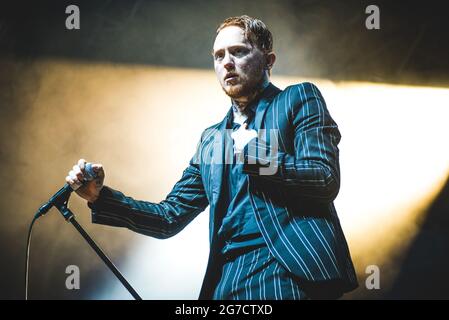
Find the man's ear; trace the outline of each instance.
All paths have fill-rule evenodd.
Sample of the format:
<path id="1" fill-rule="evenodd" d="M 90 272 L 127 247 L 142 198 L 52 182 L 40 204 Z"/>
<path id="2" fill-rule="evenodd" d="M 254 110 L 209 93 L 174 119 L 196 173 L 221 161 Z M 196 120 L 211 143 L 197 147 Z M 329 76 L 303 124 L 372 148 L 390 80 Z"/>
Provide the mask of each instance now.
<path id="1" fill-rule="evenodd" d="M 266 68 L 267 70 L 271 70 L 276 60 L 276 55 L 272 52 L 270 52 L 266 54 Z"/>

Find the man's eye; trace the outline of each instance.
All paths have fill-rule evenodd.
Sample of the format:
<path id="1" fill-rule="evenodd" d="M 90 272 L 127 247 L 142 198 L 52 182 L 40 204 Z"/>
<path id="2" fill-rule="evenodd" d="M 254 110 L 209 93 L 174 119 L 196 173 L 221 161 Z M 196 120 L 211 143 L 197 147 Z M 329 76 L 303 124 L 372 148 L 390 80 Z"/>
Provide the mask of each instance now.
<path id="1" fill-rule="evenodd" d="M 247 50 L 242 48 L 237 48 L 239 49 L 235 49 L 234 54 L 234 55 L 239 56 L 245 55 L 247 52 Z"/>
<path id="2" fill-rule="evenodd" d="M 221 60 L 223 58 L 223 54 L 216 54 L 215 56 L 215 60 Z"/>

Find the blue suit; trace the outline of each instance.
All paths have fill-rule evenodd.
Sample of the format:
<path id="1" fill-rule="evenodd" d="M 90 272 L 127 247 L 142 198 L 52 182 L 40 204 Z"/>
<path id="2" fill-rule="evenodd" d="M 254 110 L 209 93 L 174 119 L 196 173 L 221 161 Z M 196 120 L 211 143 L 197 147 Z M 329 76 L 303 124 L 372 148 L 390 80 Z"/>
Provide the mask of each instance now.
<path id="1" fill-rule="evenodd" d="M 260 136 L 245 148 L 244 155 L 245 160 L 244 171 L 247 175 L 252 210 L 260 230 L 270 252 L 283 267 L 305 283 L 318 286 L 332 284 L 332 290 L 347 292 L 357 287 L 357 281 L 345 238 L 341 228 L 333 202 L 339 191 L 340 180 L 338 144 L 340 140 L 339 130 L 329 113 L 323 98 L 317 87 L 309 82 L 290 86 L 282 91 L 271 84 L 262 92 L 255 114 L 255 129 L 260 132 L 266 129 L 266 134 Z M 199 299 L 210 299 L 219 280 L 223 263 L 220 252 L 223 245 L 216 235 L 228 205 L 223 199 L 224 162 L 230 150 L 225 143 L 226 125 L 231 113 L 231 108 L 224 120 L 205 130 L 202 135 L 195 154 L 179 180 L 165 199 L 159 203 L 134 200 L 108 187 L 103 188 L 97 201 L 91 205 L 93 222 L 129 228 L 134 231 L 158 238 L 168 238 L 179 232 L 210 204 L 210 252 L 208 264 Z M 261 170 L 268 169 L 264 160 L 270 160 L 269 164 L 275 164 L 276 170 L 264 175 Z M 276 131 L 276 144 L 270 133 Z"/>

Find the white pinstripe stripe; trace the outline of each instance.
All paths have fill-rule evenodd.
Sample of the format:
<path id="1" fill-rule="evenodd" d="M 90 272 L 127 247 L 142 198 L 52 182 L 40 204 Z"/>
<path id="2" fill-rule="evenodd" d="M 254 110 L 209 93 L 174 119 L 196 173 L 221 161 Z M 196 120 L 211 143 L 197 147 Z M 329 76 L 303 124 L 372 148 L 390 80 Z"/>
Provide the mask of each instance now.
<path id="1" fill-rule="evenodd" d="M 321 109 L 322 105 L 318 102 L 320 100 L 316 94 L 314 89 L 312 85 L 312 90 L 317 99 L 316 99 L 318 106 L 317 108 L 318 112 L 318 118 L 320 121 L 319 125 L 322 126 L 324 126 L 324 118 L 321 114 Z M 319 128 L 315 128 L 317 132 L 317 134 L 316 132 L 318 144 L 321 146 L 323 146 L 325 145 L 324 141 L 324 137 L 322 131 L 321 132 L 321 143 L 319 134 L 320 132 Z M 322 148 L 319 148 L 320 158 L 323 158 L 323 155 Z M 328 161 L 327 156 L 324 152 L 324 155 L 327 161 Z"/>
<path id="2" fill-rule="evenodd" d="M 280 264 L 276 264 L 278 265 L 278 282 L 281 294 L 280 293 L 280 298 L 282 301 L 283 297 L 282 282 L 281 282 L 283 278 L 281 277 L 281 272 L 282 266 Z M 284 278 L 286 281 L 287 279 Z"/>
<path id="3" fill-rule="evenodd" d="M 242 256 L 239 256 L 237 259 L 232 262 L 232 264 L 235 264 L 237 261 L 237 266 L 235 272 L 233 274 L 233 279 L 230 285 L 230 292 L 228 293 L 232 294 L 232 295 L 235 300 L 234 293 L 234 283 L 236 279 L 236 276 L 238 279 L 238 274 L 240 266 L 240 262 L 242 258 Z"/>
<path id="4" fill-rule="evenodd" d="M 325 221 L 329 229 L 332 234 L 332 235 L 336 240 L 337 238 L 333 230 L 333 226 L 326 220 Z"/>
<path id="5" fill-rule="evenodd" d="M 295 283 L 295 284 L 297 291 L 298 296 L 298 300 L 301 300 L 301 294 L 302 290 L 300 289 L 299 285 Z"/>
<path id="6" fill-rule="evenodd" d="M 225 278 L 223 280 L 221 291 L 221 299 L 224 299 L 224 291 L 227 281 L 228 277 L 231 272 L 231 270 L 233 265 L 234 264 L 230 263 L 228 265 L 228 270 L 227 270 Z"/>
<path id="7" fill-rule="evenodd" d="M 276 266 L 275 264 L 272 272 L 273 284 L 274 293 L 276 301 L 277 300 L 279 300 L 278 295 L 277 288 L 278 290 L 276 283 Z"/>
<path id="8" fill-rule="evenodd" d="M 275 114 L 274 110 L 278 111 L 278 106 L 279 105 L 275 104 L 275 108 L 273 108 L 273 120 L 277 119 L 276 120 L 276 123 L 277 125 L 276 129 L 280 130 L 278 129 L 280 128 L 279 121 L 279 114 L 277 111 Z M 282 149 L 286 150 L 285 149 L 285 144 L 281 134 L 278 133 L 277 135 L 279 136 L 282 146 Z M 270 137 L 271 139 L 271 136 Z"/>
<path id="9" fill-rule="evenodd" d="M 266 274 L 269 267 L 270 266 L 268 266 L 264 268 L 263 275 L 264 279 L 262 285 L 263 283 L 263 296 L 265 301 L 266 299 Z M 266 264 L 268 265 L 270 259 L 270 255 L 267 255 L 267 259 L 263 265 Z"/>
<path id="10" fill-rule="evenodd" d="M 303 100 L 301 90 L 302 89 L 304 88 L 303 84 L 302 86 L 298 87 L 298 91 L 300 95 L 300 99 L 301 101 L 305 101 L 304 104 L 301 109 L 304 115 L 304 118 L 308 116 L 309 116 L 309 112 L 308 108 L 309 108 L 307 100 Z M 304 134 L 304 138 L 305 142 L 304 145 L 306 153 L 307 151 L 306 156 L 308 158 L 310 158 L 310 150 L 308 144 L 307 135 Z M 305 112 L 308 111 L 307 115 L 306 116 Z"/>
<path id="11" fill-rule="evenodd" d="M 223 281 L 224 277 L 225 277 L 228 270 L 227 271 L 226 265 L 224 265 L 221 273 L 220 280 L 216 287 L 214 291 L 214 299 L 218 300 L 222 300 L 222 295 L 219 293 L 222 291 Z"/>
<path id="12" fill-rule="evenodd" d="M 262 282 L 263 272 L 261 272 L 259 276 L 259 299 L 262 300 Z"/>
<path id="13" fill-rule="evenodd" d="M 291 97 L 290 97 L 292 93 L 292 92 L 293 91 L 291 87 L 288 91 L 288 96 L 287 94 L 288 100 L 288 105 L 292 107 L 290 108 L 291 112 L 291 116 L 292 122 L 293 124 L 294 117 L 293 108 L 291 102 Z"/>
<path id="14" fill-rule="evenodd" d="M 290 283 L 292 291 L 293 299 L 296 300 L 295 287 L 293 281 L 293 279 L 291 278 L 289 278 Z M 300 299 L 300 295 L 299 294 L 298 299 Z"/>
<path id="15" fill-rule="evenodd" d="M 280 269 L 280 265 L 278 264 L 276 264 L 274 270 L 274 275 L 273 273 L 274 279 L 274 284 L 275 286 L 278 285 L 279 295 L 279 299 L 281 300 L 283 299 L 282 290 L 281 282 Z M 276 285 L 276 281 L 277 279 L 277 283 Z"/>
<path id="16" fill-rule="evenodd" d="M 245 289 L 246 299 L 248 300 L 252 300 L 252 295 L 251 284 L 253 277 L 254 276 L 250 276 L 245 282 Z M 252 274 L 254 271 L 256 267 L 260 253 L 261 248 L 254 250 L 254 255 L 253 259 L 251 263 L 251 266 L 249 270 L 249 274 Z"/>
<path id="17" fill-rule="evenodd" d="M 320 119 L 322 122 L 321 126 L 325 126 L 325 125 L 324 121 L 325 117 L 321 117 L 321 108 L 325 113 L 325 107 L 324 107 L 320 97 L 319 96 L 314 86 L 311 86 L 312 90 L 317 98 L 318 99 L 316 99 L 319 106 L 318 111 L 319 109 L 319 115 Z M 325 142 L 323 131 L 321 131 L 322 145 L 325 145 L 324 140 Z M 324 153 L 324 156 L 328 162 L 330 162 L 328 158 L 326 153 Z M 320 149 L 320 155 L 321 153 L 321 147 Z"/>
<path id="18" fill-rule="evenodd" d="M 240 276 L 244 268 L 245 256 L 247 255 L 241 255 L 239 258 L 238 267 L 236 273 L 237 276 L 235 280 L 235 286 L 233 280 L 232 288 L 231 292 L 232 291 L 234 299 L 237 300 L 238 298 L 238 293 L 236 296 L 237 290 L 238 292 L 239 280 Z M 241 266 L 239 271 L 240 261 L 241 259 Z"/>

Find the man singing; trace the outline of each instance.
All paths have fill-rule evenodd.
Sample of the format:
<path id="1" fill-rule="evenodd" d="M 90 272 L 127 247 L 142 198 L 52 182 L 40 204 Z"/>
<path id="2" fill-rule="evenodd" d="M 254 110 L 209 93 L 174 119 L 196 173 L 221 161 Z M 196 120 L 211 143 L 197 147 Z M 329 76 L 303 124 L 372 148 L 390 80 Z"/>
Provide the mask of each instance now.
<path id="1" fill-rule="evenodd" d="M 199 299 L 335 299 L 358 286 L 347 244 L 333 202 L 339 191 L 340 180 L 338 143 L 341 137 L 337 126 L 330 115 L 320 91 L 311 82 L 292 85 L 282 91 L 269 82 L 270 72 L 276 59 L 273 49 L 272 34 L 261 20 L 245 16 L 227 18 L 218 28 L 212 52 L 216 74 L 224 92 L 231 98 L 232 105 L 224 119 L 203 132 L 195 154 L 179 180 L 165 199 L 159 203 L 135 200 L 114 189 L 103 185 L 105 174 L 101 164 L 93 164 L 97 179 L 83 184 L 86 160 L 81 159 L 66 178 L 77 194 L 88 201 L 94 223 L 125 227 L 140 233 L 162 239 L 176 235 L 210 204 L 210 251 L 208 264 Z"/>

